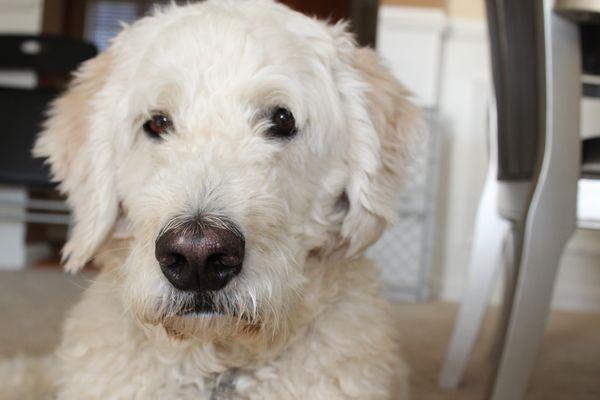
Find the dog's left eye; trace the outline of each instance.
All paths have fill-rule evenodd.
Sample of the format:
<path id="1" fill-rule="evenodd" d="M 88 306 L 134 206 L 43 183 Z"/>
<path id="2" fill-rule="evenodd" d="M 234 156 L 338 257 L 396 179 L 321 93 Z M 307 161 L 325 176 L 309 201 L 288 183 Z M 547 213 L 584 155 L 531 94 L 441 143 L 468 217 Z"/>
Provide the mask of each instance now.
<path id="1" fill-rule="evenodd" d="M 162 113 L 156 113 L 143 124 L 143 129 L 150 137 L 155 138 L 159 138 L 169 132 L 172 128 L 173 124 L 169 117 Z"/>
<path id="2" fill-rule="evenodd" d="M 297 129 L 295 120 L 293 115 L 288 109 L 281 107 L 277 107 L 273 112 L 270 119 L 271 125 L 269 132 L 269 136 L 279 138 L 283 138 L 288 139 L 292 137 L 297 133 Z"/>

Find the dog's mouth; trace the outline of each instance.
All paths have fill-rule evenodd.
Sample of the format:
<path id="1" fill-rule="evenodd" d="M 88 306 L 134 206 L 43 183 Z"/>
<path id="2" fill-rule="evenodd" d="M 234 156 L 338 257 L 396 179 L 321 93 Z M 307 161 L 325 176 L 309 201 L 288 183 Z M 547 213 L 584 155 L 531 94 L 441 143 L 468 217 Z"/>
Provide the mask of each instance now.
<path id="1" fill-rule="evenodd" d="M 180 310 L 163 318 L 160 322 L 169 336 L 178 339 L 187 339 L 197 335 L 210 335 L 204 337 L 222 337 L 231 333 L 240 334 L 253 337 L 259 334 L 263 328 L 263 320 L 256 316 L 253 318 L 237 309 L 229 308 L 220 305 L 218 299 L 217 300 L 209 293 L 201 295 L 196 294 L 193 298 L 189 299 L 187 307 L 184 307 Z"/>
<path id="2" fill-rule="evenodd" d="M 224 314 L 223 310 L 215 304 L 210 295 L 196 295 L 191 305 L 181 310 L 176 314 L 179 316 L 210 315 L 215 314 L 220 315 Z"/>

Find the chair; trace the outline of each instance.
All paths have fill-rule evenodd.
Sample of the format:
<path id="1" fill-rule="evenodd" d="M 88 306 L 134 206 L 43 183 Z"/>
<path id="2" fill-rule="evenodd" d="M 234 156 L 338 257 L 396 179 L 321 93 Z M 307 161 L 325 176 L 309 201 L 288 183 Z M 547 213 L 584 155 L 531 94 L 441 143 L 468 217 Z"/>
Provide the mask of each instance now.
<path id="1" fill-rule="evenodd" d="M 0 77 L 4 78 L 0 84 L 0 118 L 2 122 L 2 145 L 0 149 L 0 224 L 1 241 L 0 247 L 5 255 L 0 261 L 0 267 L 22 267 L 26 262 L 24 248 L 25 222 L 68 224 L 67 206 L 61 200 L 30 199 L 27 193 L 31 190 L 46 192 L 51 191 L 55 186 L 50 182 L 47 169 L 40 160 L 31 157 L 31 149 L 35 138 L 40 129 L 46 107 L 64 86 L 70 73 L 83 61 L 92 57 L 97 53 L 93 45 L 72 39 L 50 36 L 34 36 L 0 35 Z M 34 79 L 25 79 L 25 84 L 19 82 L 18 77 L 29 77 L 33 74 Z M 31 84 L 33 80 L 37 80 L 37 84 Z M 12 258 L 5 254 L 13 254 Z"/>
<path id="2" fill-rule="evenodd" d="M 441 387 L 456 388 L 460 382 L 483 318 L 494 279 L 497 274 L 503 241 L 508 236 L 507 282 L 502 315 L 502 329 L 499 335 L 500 355 L 490 395 L 491 400 L 518 400 L 524 397 L 545 327 L 560 258 L 566 243 L 575 229 L 577 220 L 577 187 L 580 176 L 598 176 L 592 167 L 597 164 L 598 149 L 596 140 L 585 140 L 583 169 L 581 164 L 580 115 L 581 87 L 581 61 L 579 28 L 576 21 L 587 20 L 596 12 L 600 13 L 600 4 L 583 0 L 546 0 L 542 1 L 500 0 L 486 0 L 495 92 L 497 121 L 492 132 L 497 145 L 492 147 L 490 169 L 478 211 L 467 287 L 439 381 Z M 582 28 L 584 63 L 585 68 L 587 36 Z M 590 3 L 598 9 L 590 9 Z"/>

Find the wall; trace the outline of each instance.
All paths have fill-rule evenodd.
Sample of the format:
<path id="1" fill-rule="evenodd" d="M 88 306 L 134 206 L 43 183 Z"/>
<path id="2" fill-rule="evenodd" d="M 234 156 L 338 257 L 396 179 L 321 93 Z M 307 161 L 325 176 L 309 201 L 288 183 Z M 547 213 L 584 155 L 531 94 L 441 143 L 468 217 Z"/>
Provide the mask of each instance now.
<path id="1" fill-rule="evenodd" d="M 485 12 L 483 0 L 446 0 L 446 7 L 447 13 L 450 18 L 460 18 L 480 20 L 484 19 Z"/>
<path id="2" fill-rule="evenodd" d="M 403 6 L 418 7 L 426 7 L 443 8 L 444 4 L 444 0 L 382 0 L 380 3 L 383 5 Z"/>
<path id="3" fill-rule="evenodd" d="M 43 0 L 0 0 L 0 32 L 23 33 L 36 33 L 40 31 L 42 18 Z"/>
<path id="4" fill-rule="evenodd" d="M 484 4 L 484 0 L 382 0 L 380 4 L 385 5 L 412 7 L 423 7 L 444 9 L 447 15 L 453 18 L 478 19 L 480 20 L 484 18 L 485 13 Z"/>

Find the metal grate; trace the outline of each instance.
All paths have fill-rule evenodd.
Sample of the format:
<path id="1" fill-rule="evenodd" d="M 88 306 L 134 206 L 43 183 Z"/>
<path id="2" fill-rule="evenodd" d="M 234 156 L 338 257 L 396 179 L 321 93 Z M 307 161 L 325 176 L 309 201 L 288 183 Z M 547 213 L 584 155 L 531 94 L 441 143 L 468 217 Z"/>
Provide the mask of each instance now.
<path id="1" fill-rule="evenodd" d="M 427 137 L 415 146 L 413 161 L 407 166 L 406 177 L 397 207 L 399 222 L 385 233 L 381 239 L 368 250 L 367 255 L 379 266 L 386 293 L 393 298 L 411 300 L 425 300 L 429 295 L 429 276 L 434 248 L 434 226 L 439 158 L 439 131 L 433 112 L 428 112 L 427 116 L 429 132 Z"/>

